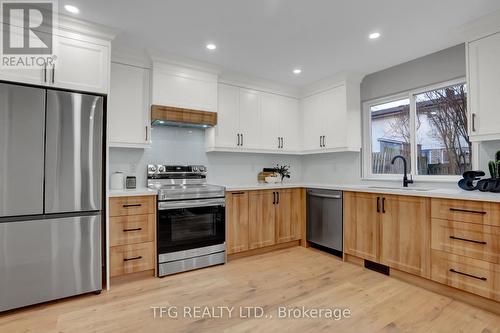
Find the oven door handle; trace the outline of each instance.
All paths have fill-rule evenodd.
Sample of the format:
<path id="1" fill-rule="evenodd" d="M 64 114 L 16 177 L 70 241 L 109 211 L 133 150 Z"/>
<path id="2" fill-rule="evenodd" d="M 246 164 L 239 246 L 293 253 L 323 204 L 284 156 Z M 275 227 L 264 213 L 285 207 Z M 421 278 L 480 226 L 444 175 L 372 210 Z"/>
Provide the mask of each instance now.
<path id="1" fill-rule="evenodd" d="M 158 210 L 169 210 L 186 208 L 209 207 L 216 206 L 220 206 L 225 207 L 225 198 L 218 198 L 216 199 L 190 200 L 182 201 L 166 201 L 158 203 Z"/>

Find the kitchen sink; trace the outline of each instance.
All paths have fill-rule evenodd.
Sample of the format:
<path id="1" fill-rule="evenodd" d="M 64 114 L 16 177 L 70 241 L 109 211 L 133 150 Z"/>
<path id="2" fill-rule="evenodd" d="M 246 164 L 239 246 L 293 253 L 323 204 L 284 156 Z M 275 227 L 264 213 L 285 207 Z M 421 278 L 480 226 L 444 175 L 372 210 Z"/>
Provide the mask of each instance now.
<path id="1" fill-rule="evenodd" d="M 381 186 L 368 186 L 368 188 L 373 189 L 393 190 L 415 191 L 423 192 L 430 191 L 433 189 L 424 188 L 406 187 L 399 187 Z"/>

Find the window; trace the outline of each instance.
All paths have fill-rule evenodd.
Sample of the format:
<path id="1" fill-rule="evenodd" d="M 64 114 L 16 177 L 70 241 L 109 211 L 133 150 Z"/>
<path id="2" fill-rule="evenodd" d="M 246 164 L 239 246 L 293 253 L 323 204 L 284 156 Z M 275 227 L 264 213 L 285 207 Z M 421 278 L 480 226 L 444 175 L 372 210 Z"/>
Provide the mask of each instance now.
<path id="1" fill-rule="evenodd" d="M 472 145 L 468 135 L 466 87 L 464 81 L 456 81 L 430 87 L 416 91 L 412 91 L 390 98 L 365 103 L 364 112 L 364 177 L 375 178 L 395 178 L 391 175 L 403 173 L 403 164 L 398 160 L 393 166 L 391 162 L 394 156 L 401 155 L 405 157 L 408 163 L 408 172 L 415 176 L 440 176 L 445 177 L 461 175 L 465 171 L 472 169 L 471 156 Z"/>

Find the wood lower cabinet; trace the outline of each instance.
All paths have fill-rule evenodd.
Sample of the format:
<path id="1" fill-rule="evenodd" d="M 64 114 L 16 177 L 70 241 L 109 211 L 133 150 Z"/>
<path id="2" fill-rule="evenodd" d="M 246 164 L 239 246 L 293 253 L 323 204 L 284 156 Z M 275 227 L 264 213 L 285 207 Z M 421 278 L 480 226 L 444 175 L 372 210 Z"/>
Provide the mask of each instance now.
<path id="1" fill-rule="evenodd" d="M 118 197 L 110 198 L 109 207 L 110 221 L 109 219 L 110 259 L 110 276 L 113 277 L 131 273 L 155 269 L 156 257 L 156 201 L 155 196 L 130 196 L 126 197 Z"/>
<path id="2" fill-rule="evenodd" d="M 406 196 L 388 196 L 384 195 L 381 202 L 380 225 L 380 263 L 406 272 L 424 277 L 430 277 L 430 200 L 426 198 Z"/>
<path id="3" fill-rule="evenodd" d="M 303 217 L 305 214 L 305 206 L 300 203 L 305 202 L 305 190 L 299 189 L 288 189 L 286 190 L 282 190 L 278 192 L 278 203 L 276 209 L 276 243 L 283 243 L 301 239 L 301 231 Z"/>
<path id="4" fill-rule="evenodd" d="M 362 193 L 344 192 L 344 251 L 348 254 L 379 263 L 410 273 L 426 277 L 430 277 L 430 203 L 428 198 Z"/>
<path id="5" fill-rule="evenodd" d="M 305 189 L 283 189 L 281 190 L 269 190 L 231 191 L 226 193 L 226 241 L 228 254 L 232 254 L 279 244 L 300 240 L 304 237 L 303 233 L 305 220 Z"/>
<path id="6" fill-rule="evenodd" d="M 272 191 L 251 191 L 249 195 L 249 249 L 254 249 L 275 244 L 275 223 L 276 211 L 275 207 L 277 198 L 276 192 Z"/>
<path id="7" fill-rule="evenodd" d="M 485 297 L 500 301 L 500 265 L 484 261 L 435 250 L 432 250 L 432 280 Z"/>
<path id="8" fill-rule="evenodd" d="M 432 218 L 442 219 L 447 220 L 480 224 L 491 225 L 500 227 L 500 204 L 487 202 L 464 200 L 440 199 L 432 198 Z"/>
<path id="9" fill-rule="evenodd" d="M 238 191 L 234 192 L 226 192 L 226 245 L 227 253 L 231 254 L 248 250 L 249 248 L 249 223 L 248 225 L 249 217 L 249 194 L 245 191 Z"/>
<path id="10" fill-rule="evenodd" d="M 380 234 L 379 229 L 379 216 L 381 196 L 376 194 L 351 192 L 344 192 L 344 249 L 345 253 L 373 261 L 378 261 L 379 257 L 379 238 Z"/>

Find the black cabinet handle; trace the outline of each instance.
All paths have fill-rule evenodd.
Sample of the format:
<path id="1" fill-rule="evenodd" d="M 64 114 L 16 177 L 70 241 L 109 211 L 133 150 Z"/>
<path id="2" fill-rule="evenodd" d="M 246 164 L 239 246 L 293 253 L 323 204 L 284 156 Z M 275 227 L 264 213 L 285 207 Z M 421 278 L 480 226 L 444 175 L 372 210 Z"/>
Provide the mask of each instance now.
<path id="1" fill-rule="evenodd" d="M 44 83 L 48 82 L 47 81 L 47 65 L 45 62 L 43 70 L 44 79 Z"/>
<path id="2" fill-rule="evenodd" d="M 380 197 L 377 197 L 377 213 L 380 213 Z"/>
<path id="3" fill-rule="evenodd" d="M 136 257 L 128 258 L 124 258 L 123 261 L 125 262 L 135 260 L 142 259 L 142 256 L 138 256 Z"/>
<path id="4" fill-rule="evenodd" d="M 284 148 L 284 140 L 282 136 L 281 139 L 281 148 Z"/>
<path id="5" fill-rule="evenodd" d="M 386 214 L 384 213 L 386 213 L 385 208 L 385 202 L 386 198 L 384 196 L 382 199 L 382 213 Z"/>
<path id="6" fill-rule="evenodd" d="M 148 126 L 145 126 L 146 133 L 145 138 L 146 143 L 148 140 Z"/>
<path id="7" fill-rule="evenodd" d="M 131 229 L 123 229 L 123 232 L 128 232 L 139 231 L 143 229 L 141 228 L 133 228 Z"/>
<path id="8" fill-rule="evenodd" d="M 230 194 L 235 195 L 241 195 L 245 193 L 246 192 L 233 192 Z"/>
<path id="9" fill-rule="evenodd" d="M 472 131 L 475 132 L 476 130 L 475 126 L 475 122 L 476 114 L 474 113 L 472 113 Z"/>
<path id="10" fill-rule="evenodd" d="M 244 138 L 243 134 L 239 134 L 241 135 L 241 146 L 245 145 L 244 144 L 243 138 Z"/>
<path id="11" fill-rule="evenodd" d="M 450 211 L 459 212 L 470 213 L 475 214 L 479 214 L 484 215 L 487 213 L 483 211 L 478 211 L 470 210 L 455 208 L 451 208 L 449 209 Z"/>
<path id="12" fill-rule="evenodd" d="M 450 239 L 458 240 L 463 241 L 469 242 L 473 243 L 486 245 L 487 243 L 486 241 L 482 241 L 472 240 L 464 238 L 457 237 L 453 236 L 449 236 Z"/>
<path id="13" fill-rule="evenodd" d="M 53 64 L 52 71 L 52 84 L 56 83 L 55 82 L 55 64 Z"/>
<path id="14" fill-rule="evenodd" d="M 124 208 L 139 207 L 143 205 L 141 204 L 124 204 L 123 207 Z"/>
<path id="15" fill-rule="evenodd" d="M 466 273 L 461 272 L 454 269 L 449 269 L 450 272 L 458 274 L 469 277 L 484 281 L 487 281 L 487 278 L 483 277 L 480 277 Z"/>

